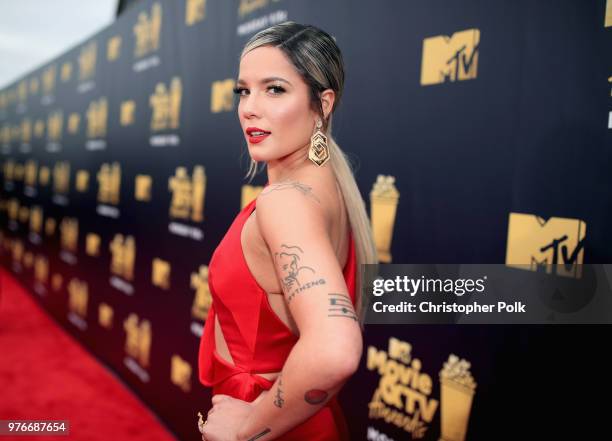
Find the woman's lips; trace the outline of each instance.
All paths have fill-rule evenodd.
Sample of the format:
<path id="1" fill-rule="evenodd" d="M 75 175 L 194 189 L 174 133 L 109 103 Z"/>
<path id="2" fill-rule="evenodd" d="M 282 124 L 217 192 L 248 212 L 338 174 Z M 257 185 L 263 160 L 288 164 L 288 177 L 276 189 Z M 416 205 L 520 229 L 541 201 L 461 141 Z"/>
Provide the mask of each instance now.
<path id="1" fill-rule="evenodd" d="M 253 144 L 256 144 L 261 142 L 270 135 L 267 133 L 262 135 L 257 136 L 253 136 L 249 135 L 248 138 L 249 142 Z"/>

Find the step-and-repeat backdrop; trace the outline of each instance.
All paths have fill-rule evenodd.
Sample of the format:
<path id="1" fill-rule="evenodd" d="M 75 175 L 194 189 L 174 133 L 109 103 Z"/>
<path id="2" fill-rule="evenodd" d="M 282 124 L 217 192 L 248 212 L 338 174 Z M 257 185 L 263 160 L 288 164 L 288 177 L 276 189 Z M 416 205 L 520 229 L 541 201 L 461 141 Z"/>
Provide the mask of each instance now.
<path id="1" fill-rule="evenodd" d="M 612 1 L 488 1 L 144 0 L 127 10 L 114 24 L 0 91 L 1 215 L 0 249 L 2 264 L 15 274 L 57 321 L 123 378 L 181 439 L 198 439 L 195 414 L 209 407 L 210 392 L 198 383 L 196 362 L 199 339 L 211 300 L 207 280 L 209 258 L 238 211 L 255 196 L 267 179 L 263 173 L 249 186 L 243 179 L 249 160 L 232 93 L 242 46 L 258 30 L 288 20 L 317 25 L 332 34 L 343 51 L 346 64 L 346 90 L 333 124 L 336 139 L 355 163 L 357 180 L 369 211 L 381 263 L 530 263 L 534 272 L 541 263 L 566 263 L 563 277 L 579 277 L 578 264 L 611 261 Z M 489 438 L 497 411 L 509 394 L 507 381 L 529 362 L 529 342 L 543 340 L 543 327 L 423 326 L 366 326 L 363 366 L 340 394 L 354 439 L 386 440 L 415 439 L 456 441 Z M 595 329 L 573 328 L 572 337 L 596 339 Z"/>

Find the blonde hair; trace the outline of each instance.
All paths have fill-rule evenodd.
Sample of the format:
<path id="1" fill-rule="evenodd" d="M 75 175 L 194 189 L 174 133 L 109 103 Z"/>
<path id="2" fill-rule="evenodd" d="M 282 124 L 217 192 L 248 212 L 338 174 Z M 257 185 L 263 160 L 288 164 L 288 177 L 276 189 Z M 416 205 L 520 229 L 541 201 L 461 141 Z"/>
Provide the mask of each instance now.
<path id="1" fill-rule="evenodd" d="M 350 162 L 333 138 L 331 133 L 333 112 L 339 104 L 344 84 L 344 67 L 341 53 L 333 38 L 325 32 L 311 25 L 303 25 L 289 21 L 264 29 L 252 37 L 246 44 L 242 52 L 241 57 L 253 49 L 263 46 L 272 46 L 281 49 L 291 62 L 309 87 L 312 107 L 319 113 L 323 122 L 323 130 L 328 140 L 331 167 L 340 188 L 346 206 L 355 247 L 357 268 L 356 289 L 356 311 L 362 325 L 365 315 L 365 306 L 368 301 L 362 286 L 363 272 L 362 264 L 377 264 L 378 260 L 376 247 L 374 242 L 370 223 L 361 194 L 356 183 Z M 327 121 L 324 117 L 319 93 L 327 89 L 332 89 L 335 93 L 334 104 Z M 249 170 L 246 175 L 250 182 L 257 173 L 258 163 L 251 158 Z"/>

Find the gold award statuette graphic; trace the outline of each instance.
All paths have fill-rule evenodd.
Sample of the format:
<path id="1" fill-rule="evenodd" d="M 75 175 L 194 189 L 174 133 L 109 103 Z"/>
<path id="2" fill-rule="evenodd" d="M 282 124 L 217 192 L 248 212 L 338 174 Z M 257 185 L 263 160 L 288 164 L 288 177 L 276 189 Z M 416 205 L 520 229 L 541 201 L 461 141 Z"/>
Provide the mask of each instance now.
<path id="1" fill-rule="evenodd" d="M 420 83 L 422 86 L 438 84 L 448 81 L 452 82 L 473 79 L 477 78 L 480 34 L 479 29 L 470 29 L 454 33 L 451 37 L 440 35 L 423 39 L 423 48 Z"/>
<path id="2" fill-rule="evenodd" d="M 192 273 L 190 277 L 190 287 L 196 290 L 191 312 L 194 318 L 204 321 L 207 316 L 212 303 L 212 297 L 209 289 L 208 280 L 208 265 L 200 265 L 199 269 L 197 273 Z"/>
<path id="3" fill-rule="evenodd" d="M 474 379 L 469 371 L 470 363 L 465 360 L 461 359 L 455 355 L 451 354 L 440 372 L 441 398 L 441 406 L 440 410 L 441 418 L 441 435 L 439 441 L 465 441 L 473 398 L 475 392 L 476 386 Z"/>
<path id="4" fill-rule="evenodd" d="M 154 92 L 149 99 L 149 103 L 152 110 L 152 114 L 150 127 L 153 132 L 170 129 L 178 129 L 180 124 L 180 112 L 182 97 L 182 83 L 180 77 L 173 77 L 168 88 L 163 82 L 157 83 Z"/>
<path id="5" fill-rule="evenodd" d="M 133 28 L 134 33 L 136 40 L 134 57 L 141 57 L 158 49 L 159 45 L 162 22 L 162 10 L 161 3 L 157 2 L 151 6 L 150 14 L 145 11 L 139 13 L 137 21 Z"/>
<path id="6" fill-rule="evenodd" d="M 140 365 L 145 368 L 149 366 L 149 358 L 152 339 L 152 327 L 149 320 L 144 320 L 140 321 L 137 314 L 131 313 L 124 322 L 124 329 L 126 333 L 125 349 L 126 353 L 134 359 L 137 360 Z"/>
<path id="7" fill-rule="evenodd" d="M 97 55 L 97 44 L 94 40 L 81 49 L 78 61 L 79 67 L 79 80 L 83 81 L 92 78 L 95 72 L 96 61 Z"/>
<path id="8" fill-rule="evenodd" d="M 506 258 L 506 265 L 525 270 L 536 271 L 541 268 L 545 269 L 548 274 L 554 273 L 561 276 L 577 278 L 581 278 L 584 255 L 584 244 L 586 233 L 586 223 L 578 219 L 552 217 L 547 220 L 535 215 L 520 213 L 510 213 L 509 218 Z"/>
<path id="9" fill-rule="evenodd" d="M 112 254 L 110 272 L 127 280 L 133 280 L 134 276 L 134 267 L 136 251 L 136 247 L 134 237 L 130 235 L 124 238 L 123 234 L 116 234 L 109 246 L 109 248 Z"/>
<path id="10" fill-rule="evenodd" d="M 234 98 L 233 89 L 235 84 L 234 80 L 230 78 L 225 80 L 213 81 L 211 88 L 211 113 L 218 113 L 232 110 L 234 105 Z"/>
<path id="11" fill-rule="evenodd" d="M 70 311 L 85 319 L 87 314 L 88 294 L 88 287 L 86 282 L 76 279 L 72 279 L 69 283 L 67 289 L 69 293 L 69 307 Z"/>
<path id="12" fill-rule="evenodd" d="M 198 22 L 204 20 L 205 16 L 206 0 L 187 0 L 185 18 L 185 22 L 187 26 L 191 26 Z"/>
<path id="13" fill-rule="evenodd" d="M 175 354 L 171 358 L 171 383 L 179 387 L 185 392 L 189 392 L 191 389 L 191 384 L 192 368 L 190 364 L 179 356 Z"/>
<path id="14" fill-rule="evenodd" d="M 378 252 L 378 257 L 380 262 L 388 263 L 392 261 L 392 257 L 390 252 L 394 226 L 399 198 L 399 192 L 395 186 L 395 178 L 392 176 L 378 175 L 377 180 L 370 193 L 371 217 L 371 221 L 374 238 Z"/>
<path id="15" fill-rule="evenodd" d="M 605 27 L 612 27 L 612 0 L 607 0 L 606 4 L 605 21 Z"/>
<path id="16" fill-rule="evenodd" d="M 206 188 L 206 174 L 203 166 L 195 165 L 193 171 L 193 176 L 190 178 L 185 167 L 177 167 L 175 175 L 169 178 L 168 188 L 172 193 L 171 205 L 169 215 L 173 218 L 190 219 L 195 222 L 199 222 L 203 221 L 203 212 Z"/>

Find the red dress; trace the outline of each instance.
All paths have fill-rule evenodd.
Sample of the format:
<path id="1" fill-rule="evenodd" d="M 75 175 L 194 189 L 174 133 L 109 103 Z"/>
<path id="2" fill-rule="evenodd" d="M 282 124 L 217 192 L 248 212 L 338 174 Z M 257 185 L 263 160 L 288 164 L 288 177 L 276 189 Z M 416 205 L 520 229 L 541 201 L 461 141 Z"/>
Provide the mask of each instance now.
<path id="1" fill-rule="evenodd" d="M 225 394 L 251 403 L 262 391 L 271 389 L 273 382 L 255 373 L 280 372 L 290 352 L 298 338 L 278 317 L 270 305 L 266 293 L 259 285 L 250 272 L 243 254 L 240 238 L 243 225 L 257 206 L 254 198 L 237 216 L 212 256 L 209 266 L 208 281 L 213 301 L 207 317 L 199 349 L 199 378 L 202 384 L 213 388 L 213 394 Z M 348 440 L 348 429 L 341 409 L 335 397 L 313 416 L 277 439 L 285 441 L 325 441 Z M 355 304 L 355 287 L 356 261 L 353 239 L 349 232 L 349 254 L 343 273 L 353 304 Z M 215 315 L 217 317 L 235 366 L 221 358 L 215 348 Z"/>

